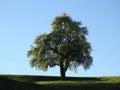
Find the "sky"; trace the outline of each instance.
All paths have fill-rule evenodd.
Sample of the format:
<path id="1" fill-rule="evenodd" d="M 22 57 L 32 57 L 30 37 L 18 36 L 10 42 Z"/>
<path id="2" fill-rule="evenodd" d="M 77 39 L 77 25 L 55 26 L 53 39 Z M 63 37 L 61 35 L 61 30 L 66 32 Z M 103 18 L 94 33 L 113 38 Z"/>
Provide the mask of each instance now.
<path id="1" fill-rule="evenodd" d="M 0 74 L 9 74 L 30 75 L 39 75 L 54 76 L 58 76 L 60 75 L 59 71 L 59 67 L 49 68 L 48 71 L 44 72 L 40 70 L 36 70 L 35 68 L 31 68 L 29 64 L 30 58 L 27 57 L 27 52 L 30 48 L 30 46 L 34 41 L 36 36 L 43 33 L 49 33 L 51 30 L 51 23 L 55 17 L 60 15 L 63 13 L 67 13 L 73 20 L 80 21 L 82 22 L 83 26 L 85 26 L 88 28 L 89 34 L 87 37 L 88 41 L 91 43 L 93 50 L 91 54 L 93 58 L 93 64 L 89 70 L 85 71 L 82 66 L 79 67 L 77 72 L 76 73 L 72 71 L 68 70 L 66 73 L 67 76 L 85 77 L 100 76 L 120 76 L 120 22 L 120 0 L 0 0 Z"/>

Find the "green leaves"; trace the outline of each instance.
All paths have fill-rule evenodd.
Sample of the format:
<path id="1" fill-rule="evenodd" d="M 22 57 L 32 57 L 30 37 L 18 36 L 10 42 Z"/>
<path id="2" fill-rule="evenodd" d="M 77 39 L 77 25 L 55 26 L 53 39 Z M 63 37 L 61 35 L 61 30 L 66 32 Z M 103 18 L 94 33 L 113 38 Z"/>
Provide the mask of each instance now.
<path id="1" fill-rule="evenodd" d="M 52 30 L 50 33 L 46 34 L 41 34 L 37 36 L 35 40 L 33 45 L 31 47 L 27 54 L 31 59 L 30 61 L 30 65 L 33 67 L 35 67 L 38 69 L 42 69 L 40 70 L 46 71 L 48 67 L 53 67 L 57 65 L 61 67 L 62 66 L 63 70 L 65 73 L 69 67 L 70 70 L 77 71 L 77 67 L 81 65 L 83 66 L 85 70 L 89 69 L 93 62 L 93 60 L 90 54 L 92 50 L 90 43 L 87 41 L 86 36 L 88 33 L 87 27 L 83 27 L 81 23 L 82 22 L 74 21 L 73 21 L 71 17 L 64 13 L 63 15 L 55 17 L 51 25 L 52 25 Z M 61 61 L 62 63 L 62 65 L 61 66 Z"/>

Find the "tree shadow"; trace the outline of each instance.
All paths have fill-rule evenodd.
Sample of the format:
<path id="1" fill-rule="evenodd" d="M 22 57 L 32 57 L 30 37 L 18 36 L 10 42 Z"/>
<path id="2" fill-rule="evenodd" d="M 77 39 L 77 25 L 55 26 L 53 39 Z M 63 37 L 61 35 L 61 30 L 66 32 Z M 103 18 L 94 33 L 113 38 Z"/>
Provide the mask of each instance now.
<path id="1" fill-rule="evenodd" d="M 67 77 L 66 80 L 70 80 L 79 81 L 102 81 L 102 79 L 95 77 Z"/>

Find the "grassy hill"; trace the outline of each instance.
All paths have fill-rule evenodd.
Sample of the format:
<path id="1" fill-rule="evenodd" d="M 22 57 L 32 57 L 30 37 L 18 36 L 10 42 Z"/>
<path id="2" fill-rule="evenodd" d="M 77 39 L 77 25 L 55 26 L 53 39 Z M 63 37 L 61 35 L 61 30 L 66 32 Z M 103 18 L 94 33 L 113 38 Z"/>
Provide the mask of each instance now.
<path id="1" fill-rule="evenodd" d="M 0 90 L 120 90 L 120 76 L 110 77 L 67 77 L 67 80 L 63 81 L 60 80 L 60 77 L 46 76 L 37 76 L 21 75 L 0 75 Z"/>

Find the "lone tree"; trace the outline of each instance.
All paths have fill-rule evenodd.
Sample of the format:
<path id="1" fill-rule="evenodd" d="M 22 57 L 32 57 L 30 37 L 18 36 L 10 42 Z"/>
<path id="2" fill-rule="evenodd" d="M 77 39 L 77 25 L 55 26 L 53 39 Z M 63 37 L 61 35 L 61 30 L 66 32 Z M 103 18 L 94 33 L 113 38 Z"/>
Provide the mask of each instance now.
<path id="1" fill-rule="evenodd" d="M 81 65 L 83 66 L 85 70 L 89 69 L 93 62 L 93 60 L 90 54 L 92 50 L 90 43 L 87 41 L 86 36 L 87 34 L 88 36 L 88 32 L 87 28 L 82 26 L 81 22 L 76 21 L 72 20 L 72 18 L 66 14 L 65 13 L 60 16 L 55 17 L 55 18 L 52 23 L 52 30 L 50 33 L 46 34 L 42 34 L 36 37 L 36 38 L 33 45 L 32 45 L 30 49 L 27 53 L 28 57 L 32 58 L 31 59 L 30 62 L 31 67 L 35 67 L 37 69 L 44 70 L 42 71 L 47 71 L 48 67 L 50 67 L 59 66 L 60 68 L 61 80 L 65 79 L 65 74 L 68 69 L 75 71 L 77 71 L 77 67 Z"/>

